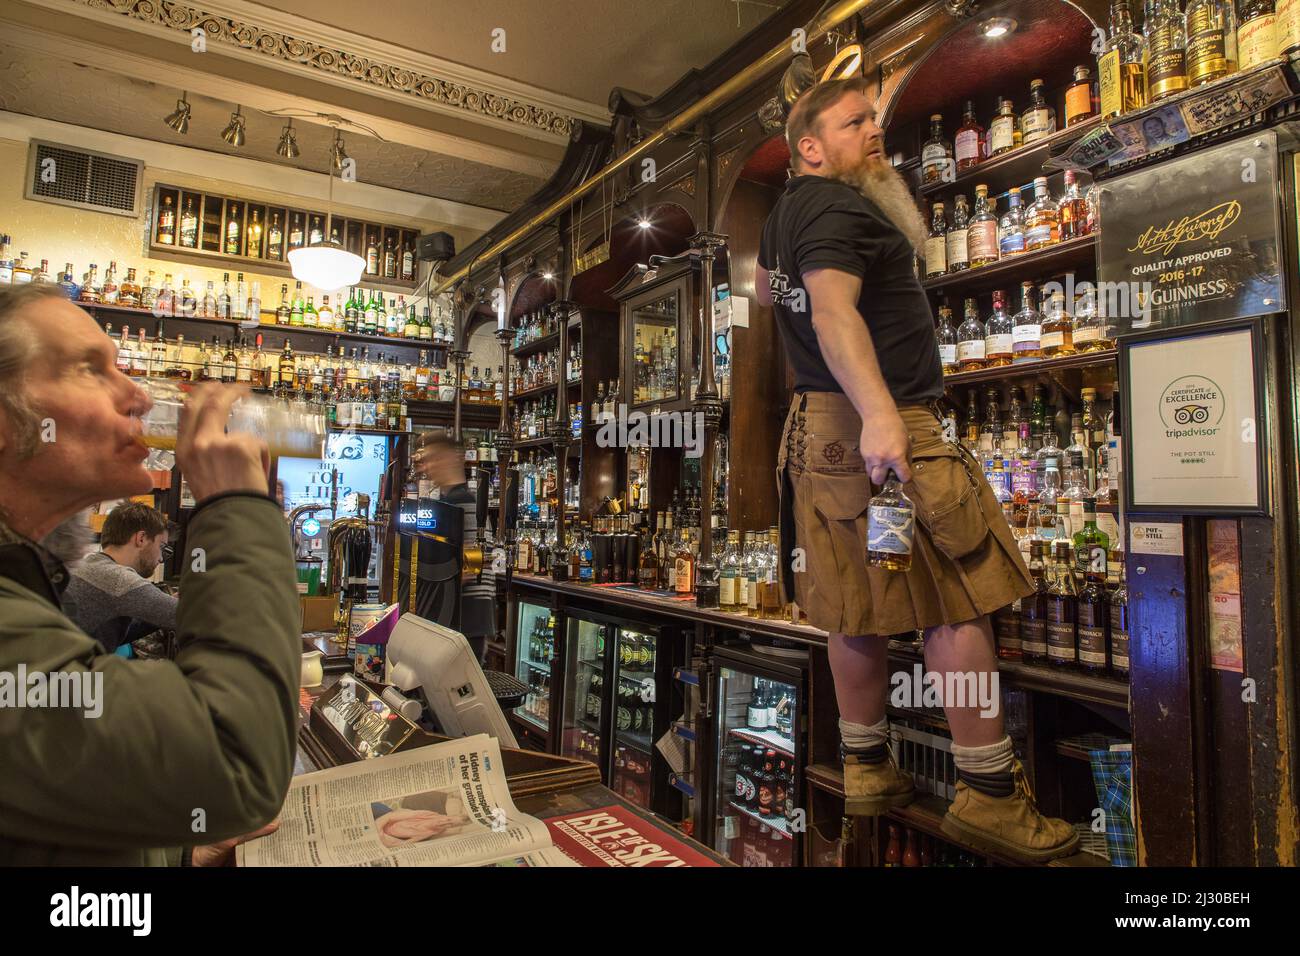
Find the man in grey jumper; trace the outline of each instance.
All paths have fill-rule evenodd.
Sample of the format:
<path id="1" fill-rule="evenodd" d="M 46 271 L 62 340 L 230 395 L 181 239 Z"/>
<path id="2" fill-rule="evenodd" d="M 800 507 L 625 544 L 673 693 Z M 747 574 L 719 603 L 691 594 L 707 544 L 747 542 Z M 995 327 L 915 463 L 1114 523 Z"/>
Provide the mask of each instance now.
<path id="1" fill-rule="evenodd" d="M 101 534 L 101 551 L 89 555 L 71 570 L 71 581 L 65 594 L 65 610 L 76 624 L 110 653 L 157 628 L 176 628 L 178 599 L 161 591 L 148 581 L 162 559 L 162 551 L 167 539 L 167 521 L 155 508 L 139 503 L 124 503 L 114 508 L 106 518 Z"/>

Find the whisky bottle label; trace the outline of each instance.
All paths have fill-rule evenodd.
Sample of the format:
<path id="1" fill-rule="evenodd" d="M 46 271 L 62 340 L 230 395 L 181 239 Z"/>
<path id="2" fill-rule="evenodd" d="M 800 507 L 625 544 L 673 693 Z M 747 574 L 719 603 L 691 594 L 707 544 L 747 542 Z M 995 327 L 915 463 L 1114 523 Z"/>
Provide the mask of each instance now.
<path id="1" fill-rule="evenodd" d="M 871 505 L 869 509 L 868 534 L 868 550 L 879 553 L 903 555 L 910 555 L 912 548 L 915 515 L 913 509 L 879 505 Z"/>
<path id="2" fill-rule="evenodd" d="M 1028 245 L 1034 246 L 1051 244 L 1052 238 L 1052 224 L 1049 222 L 1032 225 L 1025 233 L 1025 240 Z"/>
<path id="3" fill-rule="evenodd" d="M 1117 670 L 1129 670 L 1129 636 L 1127 624 L 1127 607 L 1123 605 L 1111 605 L 1110 610 L 1111 634 L 1111 648 L 1112 666 Z"/>
<path id="4" fill-rule="evenodd" d="M 1026 145 L 1048 137 L 1055 132 L 1054 118 L 1048 108 L 1042 107 L 1026 111 L 1022 119 L 1021 126 L 1023 141 Z"/>
<path id="5" fill-rule="evenodd" d="M 758 598 L 759 584 L 756 574 L 747 578 L 747 599 L 746 603 L 748 609 L 757 610 L 758 606 Z"/>
<path id="6" fill-rule="evenodd" d="M 1237 34 L 1239 69 L 1246 70 L 1278 56 L 1278 40 L 1274 15 L 1262 15 L 1240 25 Z"/>
<path id="7" fill-rule="evenodd" d="M 987 334 L 984 341 L 985 352 L 986 356 L 1006 355 L 1011 353 L 1013 349 L 1013 336 L 1005 333 Z"/>
<path id="8" fill-rule="evenodd" d="M 946 236 L 939 236 L 926 239 L 925 248 L 926 271 L 928 275 L 941 274 L 947 271 L 946 252 Z"/>
<path id="9" fill-rule="evenodd" d="M 1017 351 L 1038 347 L 1042 337 L 1041 324 L 1014 325 L 1012 334 L 1013 346 Z"/>
<path id="10" fill-rule="evenodd" d="M 720 585 L 719 598 L 720 604 L 731 606 L 735 604 L 736 580 L 734 573 L 731 574 L 725 573 L 720 578 Z"/>
<path id="11" fill-rule="evenodd" d="M 1120 54 L 1118 49 L 1113 49 L 1099 58 L 1098 66 L 1099 74 L 1098 78 L 1101 113 L 1103 117 L 1118 115 L 1122 110 L 1122 101 L 1119 64 Z"/>
<path id="12" fill-rule="evenodd" d="M 983 220 L 970 225 L 967 238 L 969 257 L 971 261 L 978 260 L 996 259 L 999 255 L 999 249 L 996 230 L 996 224 L 991 220 Z"/>
<path id="13" fill-rule="evenodd" d="M 1185 89 L 1187 85 L 1185 57 L 1181 24 L 1176 26 L 1172 24 L 1153 30 L 1150 38 L 1147 59 L 1148 88 L 1152 99 Z"/>
<path id="14" fill-rule="evenodd" d="M 1052 348 L 1063 348 L 1065 343 L 1065 333 L 1062 331 L 1044 332 L 1041 337 L 1041 346 L 1043 349 Z"/>
<path id="15" fill-rule="evenodd" d="M 989 131 L 989 147 L 990 153 L 995 153 L 1001 150 L 1011 149 L 1014 144 L 1014 135 L 1015 121 L 1014 117 L 1000 115 L 991 120 Z"/>
<path id="16" fill-rule="evenodd" d="M 1104 667 L 1106 663 L 1106 640 L 1105 617 L 1106 611 L 1104 605 L 1098 604 L 1081 603 L 1079 607 L 1078 638 L 1078 659 L 1082 663 Z"/>
<path id="17" fill-rule="evenodd" d="M 1041 657 L 1046 655 L 1047 650 L 1045 621 L 1038 619 L 1029 619 L 1022 616 L 1021 620 L 1020 637 L 1023 652 Z"/>
<path id="18" fill-rule="evenodd" d="M 979 160 L 979 133 L 974 130 L 963 130 L 956 135 L 955 144 L 956 161 L 960 163 L 965 160 Z"/>
<path id="19" fill-rule="evenodd" d="M 1284 55 L 1289 53 L 1295 48 L 1300 47 L 1300 0 L 1278 0 L 1276 5 L 1275 22 L 1275 29 L 1277 36 L 1277 49 L 1279 54 Z"/>
<path id="20" fill-rule="evenodd" d="M 1001 256 L 1004 257 L 1025 252 L 1025 234 L 1017 228 L 1000 236 L 998 240 L 998 248 Z"/>
<path id="21" fill-rule="evenodd" d="M 1096 341 L 1100 336 L 1100 329 L 1095 326 L 1084 326 L 1075 328 L 1073 332 L 1073 341 L 1075 345 L 1091 341 Z"/>
<path id="22" fill-rule="evenodd" d="M 1049 604 L 1049 620 L 1047 624 L 1047 656 L 1053 660 L 1076 661 L 1076 628 L 1074 622 L 1054 619 L 1060 616 L 1060 612 L 1053 609 Z"/>
<path id="23" fill-rule="evenodd" d="M 1090 84 L 1084 83 L 1070 87 L 1067 91 L 1065 102 L 1065 110 L 1067 126 L 1073 118 L 1087 116 L 1091 111 L 1091 93 Z"/>
<path id="24" fill-rule="evenodd" d="M 949 268 L 967 265 L 969 261 L 968 246 L 968 232 L 966 228 L 951 229 L 946 236 L 946 257 Z"/>
<path id="25" fill-rule="evenodd" d="M 1225 36 L 1222 19 L 1214 17 L 1212 6 L 1206 5 L 1189 12 L 1186 21 L 1186 56 L 1189 81 L 1195 85 L 1198 80 L 1204 82 L 1223 74 L 1227 71 Z"/>
<path id="26" fill-rule="evenodd" d="M 941 364 L 947 366 L 957 363 L 957 346 L 954 344 L 941 344 L 939 346 L 941 360 Z"/>

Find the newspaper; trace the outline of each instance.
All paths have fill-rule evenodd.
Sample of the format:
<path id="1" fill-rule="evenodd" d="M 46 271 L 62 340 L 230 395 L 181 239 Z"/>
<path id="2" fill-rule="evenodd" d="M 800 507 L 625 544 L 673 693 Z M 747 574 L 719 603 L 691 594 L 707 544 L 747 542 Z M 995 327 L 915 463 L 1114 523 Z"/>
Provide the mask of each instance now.
<path id="1" fill-rule="evenodd" d="M 237 847 L 237 863 L 242 866 L 531 866 L 577 865 L 555 849 L 545 823 L 516 809 L 509 792 L 498 742 L 484 733 L 296 777 L 291 784 L 274 833 Z"/>

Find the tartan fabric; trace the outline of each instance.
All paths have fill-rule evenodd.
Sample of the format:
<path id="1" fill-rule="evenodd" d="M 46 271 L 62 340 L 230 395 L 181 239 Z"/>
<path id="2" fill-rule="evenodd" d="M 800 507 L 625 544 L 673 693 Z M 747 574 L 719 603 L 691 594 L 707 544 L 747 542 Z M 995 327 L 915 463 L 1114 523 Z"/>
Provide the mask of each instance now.
<path id="1" fill-rule="evenodd" d="M 1112 867 L 1137 867 L 1136 835 L 1132 815 L 1132 751 L 1091 750 L 1090 754 L 1093 779 L 1099 805 L 1104 811 L 1106 841 Z"/>

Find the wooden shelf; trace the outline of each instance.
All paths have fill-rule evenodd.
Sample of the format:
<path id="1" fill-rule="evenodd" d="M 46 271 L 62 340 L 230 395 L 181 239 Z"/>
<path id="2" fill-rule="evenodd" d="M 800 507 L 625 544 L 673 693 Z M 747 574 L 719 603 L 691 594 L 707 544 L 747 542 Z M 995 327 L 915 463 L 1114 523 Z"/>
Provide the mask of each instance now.
<path id="1" fill-rule="evenodd" d="M 995 381 L 1020 378 L 1044 378 L 1061 370 L 1111 365 L 1116 361 L 1117 350 L 1109 350 L 1078 354 L 1032 361 L 1019 364 L 948 374 L 943 378 L 945 388 Z"/>
<path id="2" fill-rule="evenodd" d="M 958 313 L 961 298 L 979 295 L 999 289 L 1005 289 L 1011 298 L 1007 306 L 1013 309 L 1016 296 L 1015 286 L 1021 281 L 1029 279 L 1036 281 L 1070 272 L 1084 265 L 1095 271 L 1095 248 L 1098 237 L 1095 233 L 1055 244 L 1046 248 L 1001 259 L 997 263 L 923 280 L 922 287 L 930 292 L 941 293 L 954 302 L 954 314 Z"/>
<path id="3" fill-rule="evenodd" d="M 1061 170 L 1052 168 L 1044 169 L 1043 163 L 1054 153 L 1060 154 L 1070 144 L 1099 125 L 1101 121 L 1098 116 L 1060 131 L 1047 138 L 985 160 L 976 166 L 957 175 L 953 181 L 920 186 L 917 193 L 929 201 L 941 195 L 967 193 L 973 194 L 975 185 L 987 185 L 990 198 L 999 195 L 1016 186 L 1023 187 L 1039 176 L 1061 175 Z"/>
<path id="4" fill-rule="evenodd" d="M 1129 704 L 1129 685 L 1127 681 L 1106 677 L 1094 677 L 1078 672 L 1043 666 L 999 660 L 998 667 L 1002 681 L 1010 688 L 1037 691 L 1088 703 L 1114 707 L 1127 711 Z M 924 661 L 922 655 L 908 647 L 892 642 L 888 652 L 891 659 L 908 667 Z"/>
<path id="5" fill-rule="evenodd" d="M 511 357 L 521 358 L 556 347 L 559 341 L 559 332 L 557 331 L 533 340 L 510 350 Z M 581 329 L 580 318 L 575 316 L 569 319 L 569 331 L 571 340 L 580 335 Z"/>
<path id="6" fill-rule="evenodd" d="M 510 400 L 524 400 L 538 395 L 554 393 L 556 389 L 556 382 L 534 387 L 510 395 Z M 569 381 L 568 386 L 570 389 L 581 386 L 581 379 L 574 379 Z"/>
<path id="7" fill-rule="evenodd" d="M 219 328 L 238 329 L 247 332 L 272 332 L 293 335 L 312 335 L 338 338 L 344 340 L 393 346 L 402 346 L 422 349 L 433 353 L 435 358 L 442 352 L 442 359 L 432 364 L 439 368 L 445 368 L 449 346 L 434 344 L 428 340 L 352 333 L 314 327 L 282 325 L 271 322 L 259 321 L 256 326 L 245 326 L 246 321 L 180 314 L 159 316 L 149 309 L 90 303 L 78 303 L 83 308 L 98 315 L 121 315 L 158 320 L 191 322 L 204 324 Z M 272 313 L 262 312 L 263 317 Z"/>

